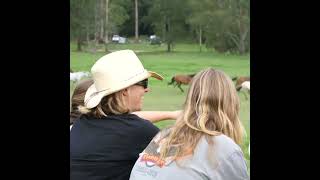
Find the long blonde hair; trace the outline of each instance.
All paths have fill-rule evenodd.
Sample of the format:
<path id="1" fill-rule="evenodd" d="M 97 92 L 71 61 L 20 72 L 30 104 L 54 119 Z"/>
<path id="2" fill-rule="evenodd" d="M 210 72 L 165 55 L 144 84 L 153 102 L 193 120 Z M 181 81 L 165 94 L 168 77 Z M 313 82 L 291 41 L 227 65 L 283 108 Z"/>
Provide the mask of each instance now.
<path id="1" fill-rule="evenodd" d="M 205 136 L 209 144 L 213 143 L 209 140 L 211 136 L 215 136 L 223 134 L 233 139 L 238 144 L 242 144 L 243 128 L 239 118 L 239 114 L 240 102 L 234 85 L 231 79 L 224 72 L 210 68 L 200 71 L 193 79 L 192 79 L 184 105 L 182 115 L 177 120 L 174 126 L 172 127 L 170 135 L 165 139 L 159 155 L 162 159 L 168 156 L 170 151 L 170 156 L 172 155 L 173 159 L 176 159 L 193 153 L 196 146 L 202 136 Z M 172 153 L 172 148 L 174 147 L 173 155 Z"/>

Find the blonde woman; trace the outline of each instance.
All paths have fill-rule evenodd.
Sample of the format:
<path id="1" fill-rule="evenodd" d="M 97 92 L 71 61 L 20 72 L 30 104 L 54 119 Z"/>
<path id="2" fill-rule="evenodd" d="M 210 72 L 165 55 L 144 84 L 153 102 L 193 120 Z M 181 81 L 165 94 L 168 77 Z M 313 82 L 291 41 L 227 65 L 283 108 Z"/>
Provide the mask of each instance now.
<path id="1" fill-rule="evenodd" d="M 240 180 L 249 179 L 246 163 L 242 152 L 239 146 L 242 142 L 243 128 L 239 119 L 239 99 L 235 88 L 230 78 L 222 71 L 209 68 L 198 73 L 193 79 L 190 86 L 181 116 L 177 120 L 172 128 L 166 129 L 157 134 L 144 151 L 140 155 L 133 168 L 130 176 L 130 180 L 175 180 L 179 179 L 186 180 L 198 180 L 203 179 L 208 180 Z"/>

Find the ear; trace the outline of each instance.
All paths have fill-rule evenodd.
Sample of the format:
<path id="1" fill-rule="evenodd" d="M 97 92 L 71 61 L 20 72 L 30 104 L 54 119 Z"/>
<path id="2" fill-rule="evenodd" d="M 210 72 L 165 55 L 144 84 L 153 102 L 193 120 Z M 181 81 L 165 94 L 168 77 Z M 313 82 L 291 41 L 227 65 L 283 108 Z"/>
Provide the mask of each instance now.
<path id="1" fill-rule="evenodd" d="M 129 95 L 128 88 L 126 88 L 121 91 L 121 92 L 123 96 L 128 96 Z"/>

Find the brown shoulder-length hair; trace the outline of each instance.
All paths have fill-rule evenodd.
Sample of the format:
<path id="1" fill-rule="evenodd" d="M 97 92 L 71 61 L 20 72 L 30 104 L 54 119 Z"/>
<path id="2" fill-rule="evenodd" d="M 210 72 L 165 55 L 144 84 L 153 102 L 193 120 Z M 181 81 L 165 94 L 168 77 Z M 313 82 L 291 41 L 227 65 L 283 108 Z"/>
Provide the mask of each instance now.
<path id="1" fill-rule="evenodd" d="M 93 79 L 86 79 L 78 82 L 73 92 L 71 99 L 71 105 L 70 120 L 70 124 L 72 124 L 76 118 L 78 118 L 81 114 L 78 108 L 80 107 L 78 106 L 84 106 L 84 100 L 85 94 L 87 90 L 93 83 Z"/>
<path id="2" fill-rule="evenodd" d="M 83 106 L 81 106 L 79 110 L 80 110 L 81 113 L 85 114 L 90 117 L 99 119 L 105 117 L 109 115 L 113 115 L 129 113 L 129 109 L 128 109 L 126 104 L 124 100 L 124 97 L 122 91 L 124 90 L 121 90 L 121 91 L 113 93 L 102 98 L 99 104 L 95 107 L 91 109 L 88 109 Z"/>
<path id="3" fill-rule="evenodd" d="M 93 118 L 100 119 L 109 115 L 125 114 L 130 112 L 125 102 L 124 97 L 122 91 L 124 91 L 125 90 L 120 90 L 120 91 L 113 93 L 102 98 L 100 102 L 96 107 L 89 109 L 87 108 L 83 105 L 78 107 L 79 111 L 81 114 L 85 114 L 88 117 Z"/>
<path id="4" fill-rule="evenodd" d="M 237 144 L 241 144 L 243 133 L 243 128 L 239 118 L 240 101 L 234 85 L 231 79 L 224 72 L 210 68 L 203 70 L 194 76 L 191 82 L 182 112 L 182 116 L 179 117 L 173 127 L 172 127 L 170 135 L 164 140 L 163 147 L 160 152 L 161 159 L 169 155 L 170 148 L 174 147 L 174 154 L 170 154 L 175 159 L 191 154 L 193 154 L 195 148 L 201 137 L 205 136 L 209 144 L 213 144 L 210 140 L 212 136 L 223 134 L 233 139 Z"/>
<path id="5" fill-rule="evenodd" d="M 72 109 L 70 115 L 70 124 L 72 120 L 72 122 L 81 115 L 84 114 L 89 117 L 100 119 L 108 115 L 120 114 L 124 114 L 129 112 L 129 110 L 126 105 L 122 93 L 123 90 L 120 91 L 109 95 L 102 98 L 101 102 L 95 107 L 91 109 L 87 109 L 84 105 L 84 100 L 87 89 L 94 83 L 93 79 L 86 79 L 88 80 L 81 81 L 76 87 L 73 94 L 72 99 Z"/>

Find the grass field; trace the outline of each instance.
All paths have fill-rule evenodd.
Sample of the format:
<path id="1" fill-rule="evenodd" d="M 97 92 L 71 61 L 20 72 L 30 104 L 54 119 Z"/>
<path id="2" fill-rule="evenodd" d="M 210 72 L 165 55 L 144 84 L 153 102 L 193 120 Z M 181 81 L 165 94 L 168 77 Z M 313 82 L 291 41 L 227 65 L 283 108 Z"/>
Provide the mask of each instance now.
<path id="1" fill-rule="evenodd" d="M 179 44 L 175 45 L 174 51 L 170 53 L 165 52 L 167 46 L 152 46 L 145 43 L 138 44 L 128 44 L 122 45 L 112 44 L 107 47 L 111 51 L 123 49 L 131 49 L 135 51 L 147 70 L 155 71 L 163 75 L 165 79 L 162 81 L 157 81 L 150 77 L 149 84 L 151 91 L 145 95 L 143 110 L 180 110 L 186 96 L 187 86 L 181 86 L 186 91 L 183 93 L 177 88 L 167 85 L 173 75 L 180 73 L 184 74 L 195 73 L 205 68 L 210 67 L 222 70 L 232 77 L 239 76 L 250 75 L 250 56 L 248 55 L 241 56 L 235 55 L 219 54 L 208 50 L 203 47 L 203 51 L 199 54 L 199 47 L 194 44 Z M 71 42 L 70 49 L 70 66 L 75 71 L 90 71 L 91 67 L 98 58 L 106 54 L 100 51 L 93 53 L 75 52 L 75 45 Z M 240 92 L 239 95 L 241 101 L 240 118 L 246 130 L 246 135 L 242 148 L 249 167 L 250 167 L 250 158 L 247 151 L 250 137 L 250 125 L 249 121 L 250 117 L 250 95 L 249 100 L 245 100 L 244 95 Z M 160 128 L 162 128 L 173 124 L 174 120 L 166 120 L 155 124 Z M 70 95 L 72 92 L 74 84 L 70 83 Z"/>

